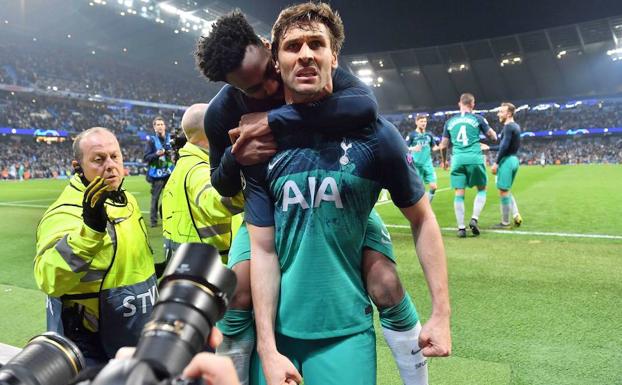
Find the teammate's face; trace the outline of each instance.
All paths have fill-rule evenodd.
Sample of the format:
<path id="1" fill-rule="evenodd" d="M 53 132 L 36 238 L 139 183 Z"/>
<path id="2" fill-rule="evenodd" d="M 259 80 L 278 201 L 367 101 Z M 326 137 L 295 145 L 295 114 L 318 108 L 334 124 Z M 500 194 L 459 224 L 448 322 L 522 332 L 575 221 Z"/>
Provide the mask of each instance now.
<path id="1" fill-rule="evenodd" d="M 314 22 L 301 28 L 294 26 L 287 30 L 278 47 L 278 55 L 277 66 L 283 79 L 285 98 L 287 102 L 308 102 L 317 100 L 332 92 L 332 70 L 337 67 L 337 55 L 332 51 L 329 32 L 324 24 Z"/>
<path id="2" fill-rule="evenodd" d="M 510 116 L 510 114 L 507 106 L 501 106 L 497 114 L 498 118 L 501 123 L 505 123 Z"/>
<path id="3" fill-rule="evenodd" d="M 270 51 L 267 47 L 254 45 L 247 45 L 245 55 L 239 68 L 227 74 L 226 79 L 227 83 L 237 88 L 249 97 L 256 99 L 264 99 L 270 97 L 275 96 L 280 89 L 280 78 L 276 72 Z"/>
<path id="4" fill-rule="evenodd" d="M 109 191 L 117 190 L 122 181 L 124 173 L 122 153 L 117 139 L 111 133 L 105 132 L 95 132 L 88 135 L 81 140 L 80 145 L 82 153 L 81 165 L 85 178 L 90 182 L 97 176 L 101 176 L 109 187 Z"/>
<path id="5" fill-rule="evenodd" d="M 158 136 L 165 136 L 166 126 L 163 120 L 157 120 L 153 123 L 154 130 Z"/>
<path id="6" fill-rule="evenodd" d="M 416 125 L 417 129 L 422 130 L 420 131 L 425 131 L 428 122 L 426 117 L 421 117 L 423 118 L 418 118 L 416 121 Z"/>

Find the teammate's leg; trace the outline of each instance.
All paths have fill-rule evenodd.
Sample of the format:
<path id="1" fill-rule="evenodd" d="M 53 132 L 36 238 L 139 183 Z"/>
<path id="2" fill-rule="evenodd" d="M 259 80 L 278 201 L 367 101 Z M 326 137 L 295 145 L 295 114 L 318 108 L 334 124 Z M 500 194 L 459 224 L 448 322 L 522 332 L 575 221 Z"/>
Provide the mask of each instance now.
<path id="1" fill-rule="evenodd" d="M 510 191 L 503 189 L 499 189 L 500 196 L 501 218 L 501 222 L 493 227 L 497 228 L 510 228 L 510 222 L 511 202 L 511 198 Z"/>
<path id="2" fill-rule="evenodd" d="M 486 185 L 482 186 L 477 186 L 478 191 L 474 200 L 474 203 L 472 215 L 469 226 L 474 236 L 478 236 L 480 233 L 478 222 L 479 216 L 484 207 L 486 202 L 487 196 Z"/>
<path id="3" fill-rule="evenodd" d="M 465 208 L 464 203 L 465 188 L 467 185 L 467 174 L 466 165 L 452 164 L 452 168 L 450 174 L 451 187 L 455 189 L 454 204 L 454 210 L 457 222 L 458 230 L 457 235 L 461 238 L 466 237 L 466 233 L 464 221 Z"/>
<path id="4" fill-rule="evenodd" d="M 413 302 L 404 289 L 397 273 L 392 246 L 389 234 L 377 213 L 373 210 L 369 219 L 365 238 L 362 265 L 362 275 L 368 294 L 378 309 L 381 323 L 386 342 L 390 347 L 404 384 L 409 385 L 427 385 L 427 370 L 426 361 L 419 350 L 418 341 L 420 326 L 415 306 Z"/>
<path id="5" fill-rule="evenodd" d="M 457 222 L 458 228 L 458 237 L 466 237 L 466 233 L 464 220 L 465 208 L 464 201 L 465 189 L 455 189 L 454 204 L 454 210 Z"/>
<path id="6" fill-rule="evenodd" d="M 236 273 L 237 285 L 229 307 L 221 321 L 217 324 L 224 336 L 223 341 L 216 350 L 217 354 L 230 357 L 234 363 L 241 384 L 248 385 L 251 359 L 255 346 L 255 330 L 253 321 L 252 304 L 250 285 L 250 243 L 246 226 L 242 225 L 235 238 L 230 251 L 228 265 Z"/>
<path id="7" fill-rule="evenodd" d="M 513 194 L 510 194 L 512 210 L 512 215 L 515 226 L 519 227 L 522 223 L 522 217 L 519 212 L 515 198 Z"/>

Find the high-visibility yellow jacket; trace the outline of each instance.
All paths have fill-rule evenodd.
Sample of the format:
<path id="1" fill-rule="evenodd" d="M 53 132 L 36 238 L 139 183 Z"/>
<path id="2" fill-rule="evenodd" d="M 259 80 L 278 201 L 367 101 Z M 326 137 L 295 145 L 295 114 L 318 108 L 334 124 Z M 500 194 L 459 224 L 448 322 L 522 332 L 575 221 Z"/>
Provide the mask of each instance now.
<path id="1" fill-rule="evenodd" d="M 233 236 L 241 223 L 241 214 L 244 204 L 242 192 L 231 198 L 221 196 L 210 184 L 210 173 L 209 154 L 199 147 L 188 142 L 179 152 L 179 157 L 175 167 L 164 189 L 162 200 L 163 234 L 165 239 L 165 253 L 169 259 L 180 243 L 193 242 L 200 242 L 213 245 L 218 249 L 225 263 Z"/>
<path id="2" fill-rule="evenodd" d="M 99 331 L 107 351 L 113 354 L 119 346 L 128 346 L 136 342 L 156 300 L 157 292 L 153 257 L 141 211 L 135 199 L 129 192 L 125 192 L 127 203 L 119 204 L 108 199 L 105 204 L 108 221 L 106 232 L 98 232 L 85 225 L 82 218 L 82 202 L 85 186 L 76 174 L 56 201 L 47 209 L 37 228 L 34 273 L 37 286 L 51 297 L 60 297 L 65 308 L 78 304 L 83 314 L 83 326 L 90 331 Z"/>

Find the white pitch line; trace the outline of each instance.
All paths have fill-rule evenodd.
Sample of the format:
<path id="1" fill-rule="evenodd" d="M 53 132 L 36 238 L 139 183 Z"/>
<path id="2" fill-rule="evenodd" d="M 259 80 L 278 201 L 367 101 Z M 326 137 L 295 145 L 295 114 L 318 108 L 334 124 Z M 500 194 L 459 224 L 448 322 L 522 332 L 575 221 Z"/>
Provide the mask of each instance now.
<path id="1" fill-rule="evenodd" d="M 622 239 L 622 236 L 617 235 L 597 234 L 566 233 L 558 232 L 549 232 L 529 231 L 507 230 L 496 230 L 492 229 L 490 230 L 482 229 L 483 232 L 497 233 L 501 234 L 530 235 L 552 236 L 563 237 L 586 238 L 609 239 Z M 396 225 L 386 224 L 386 227 L 393 228 L 410 229 L 410 226 L 406 225 Z M 445 227 L 441 229 L 444 231 L 453 231 L 457 229 L 455 228 L 449 227 Z"/>
<path id="2" fill-rule="evenodd" d="M 28 204 L 12 203 L 0 202 L 0 206 L 17 207 L 36 208 L 47 208 L 50 206 L 48 205 L 40 205 Z"/>
<path id="3" fill-rule="evenodd" d="M 376 203 L 375 206 L 379 206 L 387 204 L 392 202 L 392 200 L 391 199 L 387 199 L 387 200 L 379 202 Z M 447 191 L 451 189 L 449 188 L 443 188 L 442 189 L 438 189 L 437 188 L 436 193 Z"/>
<path id="4" fill-rule="evenodd" d="M 45 201 L 52 202 L 55 200 L 53 199 L 48 198 L 45 198 L 41 199 L 23 200 L 16 201 L 0 202 L 0 203 L 5 204 L 19 204 L 24 203 L 41 202 Z"/>

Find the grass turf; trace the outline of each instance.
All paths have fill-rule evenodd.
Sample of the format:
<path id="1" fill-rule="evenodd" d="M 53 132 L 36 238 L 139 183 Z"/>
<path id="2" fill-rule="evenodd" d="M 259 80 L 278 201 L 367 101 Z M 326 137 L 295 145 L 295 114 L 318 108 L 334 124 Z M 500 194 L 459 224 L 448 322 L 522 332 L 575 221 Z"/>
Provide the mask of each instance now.
<path id="1" fill-rule="evenodd" d="M 432 384 L 622 384 L 622 333 L 619 326 L 622 310 L 617 304 L 622 293 L 622 240 L 557 237 L 541 235 L 511 235 L 486 232 L 487 228 L 499 221 L 499 201 L 491 175 L 487 205 L 479 219 L 484 233 L 478 238 L 456 239 L 454 229 L 443 231 L 448 259 L 452 305 L 453 357 L 430 360 L 430 376 Z M 520 169 L 513 191 L 525 221 L 520 230 L 529 231 L 622 235 L 622 207 L 616 199 L 622 186 L 622 166 L 589 165 L 585 166 L 525 167 Z M 0 278 L 0 342 L 21 346 L 32 336 L 44 330 L 44 296 L 36 289 L 32 275 L 32 265 L 36 224 L 47 206 L 53 202 L 67 181 L 0 182 L 0 238 L 2 242 Z M 420 315 L 425 322 L 430 310 L 430 302 L 408 229 L 391 227 L 401 279 L 417 304 Z M 439 190 L 432 205 L 442 228 L 454 228 L 453 193 L 448 189 L 448 173 L 437 169 Z M 395 364 L 378 328 L 378 384 L 385 385 L 400 383 Z M 127 178 L 125 187 L 135 194 L 144 212 L 149 208 L 149 186 L 142 177 Z M 400 226 L 408 224 L 390 203 L 377 208 L 387 224 Z M 159 227 L 150 230 L 152 245 L 161 258 L 161 231 Z M 468 191 L 466 198 L 467 218 L 471 211 L 474 191 Z"/>

